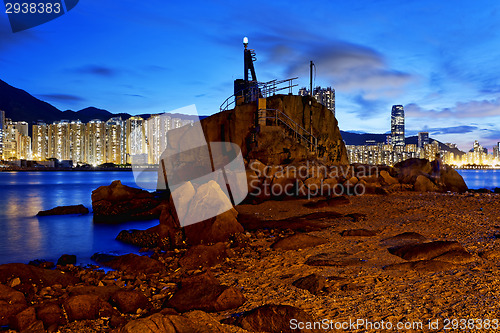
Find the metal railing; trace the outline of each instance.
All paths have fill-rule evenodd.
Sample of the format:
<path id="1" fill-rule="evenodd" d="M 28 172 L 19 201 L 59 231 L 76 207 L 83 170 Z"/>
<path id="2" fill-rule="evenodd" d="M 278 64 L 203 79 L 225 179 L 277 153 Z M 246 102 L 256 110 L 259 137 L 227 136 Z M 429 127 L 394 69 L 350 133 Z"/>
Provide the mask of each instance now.
<path id="1" fill-rule="evenodd" d="M 296 139 L 303 140 L 309 145 L 311 151 L 317 151 L 317 138 L 308 131 L 293 120 L 287 115 L 278 109 L 258 109 L 258 119 L 259 123 L 262 119 L 266 119 L 266 124 L 268 120 L 274 121 L 275 125 L 284 125 L 285 129 L 287 129 L 292 132 L 292 136 Z M 272 111 L 272 115 L 268 115 L 268 111 Z"/>
<path id="2" fill-rule="evenodd" d="M 272 96 L 276 94 L 276 92 L 288 89 L 288 93 L 292 95 L 292 88 L 299 85 L 292 82 L 298 78 L 298 77 L 288 79 L 279 81 L 275 79 L 271 81 L 265 82 L 256 82 L 250 81 L 249 86 L 245 88 L 240 90 L 234 94 L 230 96 L 221 104 L 220 108 L 220 112 L 228 110 L 233 104 L 236 104 L 236 98 L 244 98 L 246 102 L 251 102 L 255 101 L 259 98 L 266 98 Z"/>

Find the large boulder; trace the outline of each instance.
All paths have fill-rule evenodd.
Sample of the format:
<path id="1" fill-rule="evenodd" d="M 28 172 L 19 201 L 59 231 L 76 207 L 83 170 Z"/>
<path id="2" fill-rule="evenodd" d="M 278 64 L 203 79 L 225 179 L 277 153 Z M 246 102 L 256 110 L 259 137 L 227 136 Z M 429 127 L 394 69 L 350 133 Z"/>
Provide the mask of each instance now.
<path id="1" fill-rule="evenodd" d="M 208 312 L 218 312 L 227 310 L 237 308 L 245 303 L 245 298 L 239 289 L 232 287 L 221 285 L 210 273 L 206 273 L 200 275 L 189 277 L 181 281 L 181 288 L 165 304 L 166 307 L 170 307 L 180 312 L 185 312 L 193 310 L 200 310 Z"/>
<path id="2" fill-rule="evenodd" d="M 414 190 L 418 192 L 435 192 L 439 190 L 439 187 L 435 184 L 427 177 L 423 175 L 419 175 L 416 179 L 414 185 Z"/>
<path id="3" fill-rule="evenodd" d="M 23 284 L 35 285 L 38 287 L 42 287 L 51 286 L 55 284 L 60 284 L 64 287 L 80 282 L 79 279 L 70 274 L 55 270 L 49 270 L 33 266 L 20 263 L 13 263 L 9 264 L 0 265 L 0 282 L 5 284 L 15 278 L 19 278 L 22 285 Z"/>
<path id="4" fill-rule="evenodd" d="M 445 191 L 457 192 L 461 193 L 466 192 L 468 188 L 464 180 L 460 174 L 455 170 L 451 166 L 446 165 L 442 168 L 440 178 Z"/>
<path id="5" fill-rule="evenodd" d="M 138 309 L 147 310 L 151 309 L 152 305 L 144 294 L 138 291 L 119 290 L 112 295 L 111 299 L 112 303 L 117 305 L 118 310 L 122 313 L 136 313 Z"/>
<path id="6" fill-rule="evenodd" d="M 84 320 L 88 319 L 91 320 L 96 319 L 102 317 L 109 317 L 113 314 L 113 309 L 109 303 L 103 300 L 97 295 L 79 295 L 75 296 L 72 296 L 65 300 L 63 305 L 68 317 L 68 321 L 80 320 Z"/>
<path id="7" fill-rule="evenodd" d="M 159 218 L 164 205 L 161 200 L 157 198 L 152 194 L 144 190 L 134 188 L 124 185 L 118 180 L 112 182 L 110 186 L 101 186 L 92 192 L 92 206 L 94 214 L 94 221 L 99 222 L 119 222 L 133 220 L 143 220 Z"/>
<path id="8" fill-rule="evenodd" d="M 0 283 L 0 327 L 8 324 L 11 317 L 16 315 L 22 311 L 27 308 L 27 303 L 25 297 L 22 293 Z"/>
<path id="9" fill-rule="evenodd" d="M 411 158 L 395 164 L 394 167 L 398 174 L 398 178 L 401 183 L 410 184 L 415 184 L 416 178 L 420 175 L 424 175 L 428 176 L 432 169 L 430 162 L 426 159 Z"/>

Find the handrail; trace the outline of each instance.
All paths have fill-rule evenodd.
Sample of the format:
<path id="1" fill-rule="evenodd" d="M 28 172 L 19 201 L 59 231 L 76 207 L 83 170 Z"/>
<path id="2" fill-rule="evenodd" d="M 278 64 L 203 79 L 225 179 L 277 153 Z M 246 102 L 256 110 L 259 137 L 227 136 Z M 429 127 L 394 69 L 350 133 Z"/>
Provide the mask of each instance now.
<path id="1" fill-rule="evenodd" d="M 260 82 L 250 81 L 250 86 L 242 89 L 238 91 L 234 94 L 230 96 L 221 104 L 220 108 L 220 112 L 228 110 L 231 105 L 236 103 L 236 96 L 240 96 L 246 92 L 246 95 L 250 97 L 250 101 L 255 101 L 259 97 L 266 98 L 270 96 L 275 95 L 277 91 L 288 89 L 290 94 L 292 93 L 292 88 L 298 86 L 298 84 L 293 84 L 293 80 L 299 79 L 296 77 L 292 78 L 278 81 L 276 79 L 266 82 Z M 286 85 L 280 87 L 280 85 L 287 83 Z"/>
<path id="2" fill-rule="evenodd" d="M 299 136 L 312 146 L 314 147 L 315 152 L 317 148 L 317 138 L 304 128 L 297 123 L 287 115 L 278 109 L 258 109 L 258 115 L 259 119 L 270 119 L 275 120 L 276 123 L 280 122 L 294 132 L 295 136 Z M 274 116 L 261 117 L 261 111 L 274 111 Z M 299 128 L 300 129 L 302 133 L 299 132 Z"/>

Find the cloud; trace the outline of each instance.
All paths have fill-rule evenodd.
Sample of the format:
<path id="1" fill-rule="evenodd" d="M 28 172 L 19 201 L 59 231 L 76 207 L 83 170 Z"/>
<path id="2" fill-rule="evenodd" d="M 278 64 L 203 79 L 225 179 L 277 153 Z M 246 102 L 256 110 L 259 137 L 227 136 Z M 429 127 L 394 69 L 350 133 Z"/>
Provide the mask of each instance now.
<path id="1" fill-rule="evenodd" d="M 74 102 L 76 102 L 85 101 L 86 99 L 75 95 L 65 94 L 59 94 L 55 93 L 57 94 L 45 94 L 37 95 L 42 99 L 44 99 L 54 101 Z"/>
<path id="2" fill-rule="evenodd" d="M 500 116 L 500 97 L 492 100 L 487 100 L 463 102 L 457 102 L 453 107 L 438 109 L 425 109 L 416 104 L 412 103 L 405 106 L 405 115 L 408 117 L 422 118 L 420 117 L 431 118 L 479 118 Z"/>
<path id="3" fill-rule="evenodd" d="M 445 127 L 437 128 L 427 128 L 426 131 L 430 133 L 430 135 L 451 134 L 463 134 L 470 133 L 479 129 L 478 128 L 477 126 L 462 125 L 460 126 Z"/>
<path id="4" fill-rule="evenodd" d="M 133 97 L 145 98 L 145 96 L 138 94 L 124 94 L 122 95 Z"/>
<path id="5" fill-rule="evenodd" d="M 285 71 L 288 77 L 298 76 L 307 77 L 309 70 L 309 61 L 313 60 L 316 70 L 316 76 L 329 81 L 338 90 L 348 93 L 361 92 L 366 99 L 379 99 L 383 97 L 393 97 L 401 94 L 403 86 L 415 79 L 412 75 L 389 67 L 383 55 L 371 48 L 361 45 L 339 40 L 328 40 L 317 37 L 310 37 L 305 40 L 296 40 L 276 41 L 275 37 L 268 39 L 275 44 L 271 47 L 269 61 L 276 64 L 286 64 Z"/>
<path id="6" fill-rule="evenodd" d="M 75 71 L 78 73 L 85 74 L 95 75 L 97 76 L 108 77 L 108 78 L 116 76 L 118 73 L 118 71 L 109 67 L 102 66 L 96 65 L 88 65 L 76 69 Z"/>

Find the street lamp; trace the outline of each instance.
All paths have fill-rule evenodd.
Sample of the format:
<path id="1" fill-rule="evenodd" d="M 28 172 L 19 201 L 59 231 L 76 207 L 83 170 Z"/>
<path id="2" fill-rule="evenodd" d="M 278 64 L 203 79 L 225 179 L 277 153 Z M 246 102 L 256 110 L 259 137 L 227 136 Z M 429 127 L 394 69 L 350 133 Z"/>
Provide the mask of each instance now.
<path id="1" fill-rule="evenodd" d="M 248 37 L 244 37 L 243 39 L 243 43 L 245 48 L 246 49 L 248 45 Z"/>

